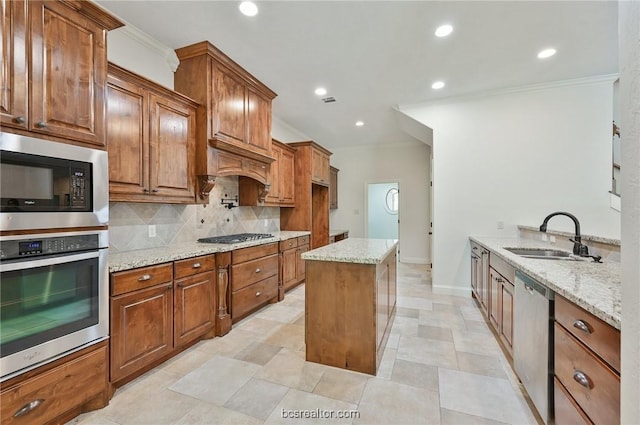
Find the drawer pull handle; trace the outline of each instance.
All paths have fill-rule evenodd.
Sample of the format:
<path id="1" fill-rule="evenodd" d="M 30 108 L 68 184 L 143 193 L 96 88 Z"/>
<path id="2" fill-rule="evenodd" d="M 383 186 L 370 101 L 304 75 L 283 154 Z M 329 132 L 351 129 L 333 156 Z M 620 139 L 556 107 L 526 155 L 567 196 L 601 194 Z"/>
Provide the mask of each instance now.
<path id="1" fill-rule="evenodd" d="M 592 332 L 590 328 L 587 323 L 586 323 L 582 320 L 576 320 L 573 324 L 574 327 L 588 334 L 591 334 Z"/>
<path id="2" fill-rule="evenodd" d="M 15 117 L 15 122 L 19 124 L 24 124 L 25 122 L 25 118 L 22 116 L 19 116 Z"/>
<path id="3" fill-rule="evenodd" d="M 29 413 L 35 409 L 39 406 L 44 402 L 44 399 L 37 399 L 28 403 L 18 410 L 12 417 L 17 418 Z"/>
<path id="4" fill-rule="evenodd" d="M 41 129 L 46 128 L 47 124 L 43 121 L 39 121 L 38 123 L 37 121 L 36 127 L 41 128 Z"/>
<path id="5" fill-rule="evenodd" d="M 201 266 L 202 268 L 201 263 L 197 262 L 198 263 L 194 263 L 192 267 L 192 268 L 196 269 L 197 268 L 201 268 Z"/>
<path id="6" fill-rule="evenodd" d="M 138 278 L 138 281 L 147 281 L 151 279 L 152 277 L 153 276 L 149 274 L 145 274 Z"/>
<path id="7" fill-rule="evenodd" d="M 257 293 L 256 291 L 256 297 L 259 297 L 261 294 L 262 293 L 258 291 Z"/>
<path id="8" fill-rule="evenodd" d="M 586 388 L 589 389 L 593 388 L 592 382 L 591 381 L 588 376 L 581 371 L 577 370 L 575 370 L 573 374 L 573 379 L 581 385 Z"/>
<path id="9" fill-rule="evenodd" d="M 260 273 L 262 270 L 259 268 L 258 267 L 255 271 L 255 273 Z"/>

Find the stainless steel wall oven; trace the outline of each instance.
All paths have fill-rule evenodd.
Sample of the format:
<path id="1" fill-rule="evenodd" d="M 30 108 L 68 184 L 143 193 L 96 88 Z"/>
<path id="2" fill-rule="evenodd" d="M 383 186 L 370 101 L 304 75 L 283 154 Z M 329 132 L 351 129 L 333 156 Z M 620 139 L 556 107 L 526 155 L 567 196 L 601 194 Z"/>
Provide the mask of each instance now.
<path id="1" fill-rule="evenodd" d="M 0 382 L 4 380 L 106 338 L 108 334 L 108 274 L 107 263 L 108 231 L 84 231 L 30 235 L 4 236 L 0 238 L 0 332 Z"/>
<path id="2" fill-rule="evenodd" d="M 8 133 L 0 133 L 0 231 L 12 231 L 75 227 L 104 226 L 108 224 L 108 155 L 106 151 L 49 141 Z"/>

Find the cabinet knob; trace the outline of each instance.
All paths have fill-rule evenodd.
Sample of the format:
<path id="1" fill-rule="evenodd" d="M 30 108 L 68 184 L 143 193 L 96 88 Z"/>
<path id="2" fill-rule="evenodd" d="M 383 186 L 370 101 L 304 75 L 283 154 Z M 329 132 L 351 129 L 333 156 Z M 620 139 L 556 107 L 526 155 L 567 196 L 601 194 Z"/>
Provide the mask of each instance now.
<path id="1" fill-rule="evenodd" d="M 152 277 L 152 275 L 148 274 L 144 274 L 138 278 L 138 281 L 147 281 L 151 279 Z"/>
<path id="2" fill-rule="evenodd" d="M 145 193 L 149 193 L 149 190 L 146 188 L 144 188 L 143 191 Z"/>
<path id="3" fill-rule="evenodd" d="M 591 329 L 587 323 L 582 320 L 576 320 L 573 324 L 574 327 L 588 334 L 590 334 L 592 333 Z"/>
<path id="4" fill-rule="evenodd" d="M 579 370 L 575 370 L 573 374 L 573 379 L 585 388 L 590 389 L 594 386 L 593 385 L 591 381 L 587 375 L 583 372 Z"/>
<path id="5" fill-rule="evenodd" d="M 260 268 L 256 268 L 255 273 L 260 273 L 261 271 L 261 269 Z"/>
<path id="6" fill-rule="evenodd" d="M 197 262 L 193 264 L 192 268 L 196 269 L 197 268 L 201 268 L 201 263 Z"/>
<path id="7" fill-rule="evenodd" d="M 45 122 L 41 121 L 40 121 L 35 125 L 39 128 L 46 128 L 46 126 L 47 126 Z"/>
<path id="8" fill-rule="evenodd" d="M 259 297 L 261 294 L 262 293 L 258 291 L 257 293 L 256 291 L 256 297 Z"/>
<path id="9" fill-rule="evenodd" d="M 25 119 L 23 116 L 18 116 L 14 118 L 14 121 L 19 124 L 24 124 L 26 120 Z"/>
<path id="10" fill-rule="evenodd" d="M 157 193 L 160 191 L 157 189 L 153 189 L 152 191 L 153 193 Z"/>
<path id="11" fill-rule="evenodd" d="M 35 409 L 39 406 L 44 402 L 44 399 L 37 399 L 28 403 L 19 409 L 12 417 L 17 418 L 29 413 Z"/>

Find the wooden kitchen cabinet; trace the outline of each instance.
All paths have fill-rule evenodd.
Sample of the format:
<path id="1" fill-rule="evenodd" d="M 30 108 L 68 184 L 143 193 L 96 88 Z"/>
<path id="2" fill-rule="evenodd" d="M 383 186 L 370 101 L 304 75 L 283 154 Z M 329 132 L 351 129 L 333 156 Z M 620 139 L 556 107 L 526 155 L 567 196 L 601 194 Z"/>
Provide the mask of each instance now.
<path id="1" fill-rule="evenodd" d="M 513 355 L 513 323 L 514 301 L 513 303 L 514 292 L 515 268 L 496 255 L 489 255 L 489 276 L 487 294 L 488 292 L 488 304 L 487 315 L 491 326 L 498 336 L 509 357 Z"/>
<path id="2" fill-rule="evenodd" d="M 171 353 L 173 349 L 173 265 L 169 263 L 158 266 L 141 268 L 112 274 L 111 279 L 110 321 L 111 325 L 110 337 L 111 347 L 110 382 L 114 383 L 127 377 Z M 142 289 L 135 289 L 138 282 Z"/>
<path id="3" fill-rule="evenodd" d="M 174 288 L 174 347 L 178 348 L 208 333 L 214 327 L 215 315 L 215 255 L 208 255 L 174 262 L 174 273 L 175 277 Z"/>
<path id="4" fill-rule="evenodd" d="M 488 314 L 489 304 L 490 282 L 489 269 L 489 252 L 483 247 L 471 241 L 471 280 L 472 294 L 485 314 Z"/>
<path id="5" fill-rule="evenodd" d="M 612 327 L 590 313 L 556 293 L 555 304 L 554 345 L 554 387 L 555 419 L 555 423 L 620 423 L 620 331 Z"/>
<path id="6" fill-rule="evenodd" d="M 295 237 L 279 242 L 280 258 L 280 273 L 279 300 L 284 299 L 284 293 L 293 288 L 304 281 L 305 277 L 305 261 L 301 259 L 301 255 L 309 250 L 309 236 L 303 236 L 299 237 Z"/>
<path id="7" fill-rule="evenodd" d="M 291 207 L 295 207 L 295 178 L 294 161 L 295 149 L 273 139 L 271 145 L 271 155 L 276 161 L 272 162 L 267 173 L 267 180 L 270 185 L 269 190 L 264 199 L 263 206 Z M 256 179 L 240 176 L 239 179 L 239 204 L 245 206 L 258 206 L 259 194 L 262 188 Z"/>
<path id="8" fill-rule="evenodd" d="M 66 423 L 79 414 L 88 411 L 102 408 L 108 404 L 109 396 L 107 363 L 108 365 L 108 343 L 104 341 L 3 382 L 0 391 L 0 422 L 4 425 L 26 425 L 52 423 Z M 22 410 L 21 416 L 16 414 Z"/>
<path id="9" fill-rule="evenodd" d="M 174 75 L 174 86 L 175 90 L 190 96 L 202 105 L 197 134 L 195 171 L 197 176 L 210 176 L 198 180 L 209 184 L 201 184 L 198 201 L 206 203 L 215 176 L 236 175 L 252 178 L 258 181 L 262 186 L 260 199 L 264 200 L 265 185 L 269 183 L 266 177 L 266 171 L 274 159 L 271 155 L 272 102 L 276 94 L 209 42 L 205 41 L 175 50 L 181 62 Z M 215 166 L 215 150 L 237 156 L 238 161 L 245 159 L 260 162 L 265 168 L 265 173 L 253 174 L 240 167 L 231 174 Z"/>
<path id="10" fill-rule="evenodd" d="M 330 183 L 329 187 L 330 205 L 330 209 L 338 209 L 338 175 L 339 169 L 338 169 L 330 165 L 330 180 L 329 178 Z"/>
<path id="11" fill-rule="evenodd" d="M 328 159 L 331 153 L 321 146 L 311 141 L 307 142 L 297 142 L 287 144 L 296 149 L 294 162 L 295 166 L 295 207 L 282 209 L 280 213 L 280 226 L 281 230 L 311 231 L 310 246 L 313 249 L 329 244 L 329 166 Z M 326 165 L 325 182 L 317 183 L 319 165 L 313 165 L 322 163 Z M 317 158 L 327 159 L 321 161 Z"/>
<path id="12" fill-rule="evenodd" d="M 2 3 L 2 15 L 3 59 L 0 86 L 5 87 L 0 102 L 0 122 L 7 131 L 15 131 L 22 134 L 37 133 L 39 137 L 65 142 L 78 142 L 100 148 L 105 146 L 105 108 L 107 65 L 107 31 L 122 26 L 122 23 L 91 2 L 31 1 L 11 1 Z"/>
<path id="13" fill-rule="evenodd" d="M 301 257 L 304 253 L 310 250 L 310 240 L 309 236 L 298 237 L 298 246 L 296 250 L 296 257 L 297 261 L 296 268 L 296 280 L 297 284 L 304 282 L 306 277 L 306 262 Z"/>
<path id="14" fill-rule="evenodd" d="M 312 182 L 318 184 L 329 186 L 330 182 L 330 162 L 329 158 L 330 154 L 324 150 L 318 148 L 320 147 L 315 146 L 312 150 L 311 154 L 312 158 Z"/>
<path id="15" fill-rule="evenodd" d="M 108 92 L 108 123 L 107 128 L 110 181 L 110 201 L 176 203 L 195 203 L 195 172 L 193 166 L 195 158 L 196 103 L 187 98 L 113 64 L 109 64 Z"/>
<path id="16" fill-rule="evenodd" d="M 234 250 L 231 254 L 231 274 L 230 278 L 231 300 L 231 318 L 234 322 L 241 319 L 249 313 L 269 302 L 276 302 L 278 298 L 278 280 L 279 270 L 278 243 L 271 243 L 262 245 Z"/>

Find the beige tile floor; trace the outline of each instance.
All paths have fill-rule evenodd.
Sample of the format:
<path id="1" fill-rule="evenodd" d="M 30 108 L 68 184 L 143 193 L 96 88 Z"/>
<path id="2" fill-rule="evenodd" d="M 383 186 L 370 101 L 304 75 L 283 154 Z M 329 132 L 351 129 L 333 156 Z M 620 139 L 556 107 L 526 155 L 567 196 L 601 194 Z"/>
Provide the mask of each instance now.
<path id="1" fill-rule="evenodd" d="M 472 299 L 432 293 L 428 266 L 400 264 L 398 268 L 398 290 L 397 313 L 377 377 L 304 361 L 304 287 L 300 286 L 287 294 L 283 302 L 270 305 L 237 324 L 228 335 L 199 343 L 153 370 L 117 390 L 108 407 L 75 418 L 70 424 L 122 425 L 161 424 L 355 424 L 536 424 L 512 370 Z M 291 413 L 306 414 L 351 412 L 355 418 L 290 418 Z"/>

